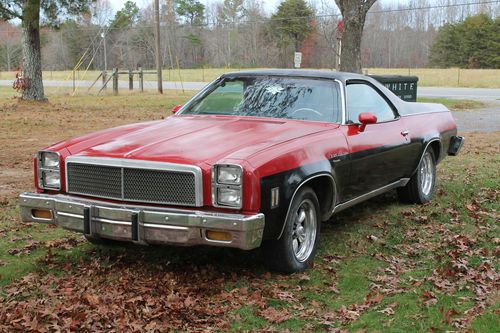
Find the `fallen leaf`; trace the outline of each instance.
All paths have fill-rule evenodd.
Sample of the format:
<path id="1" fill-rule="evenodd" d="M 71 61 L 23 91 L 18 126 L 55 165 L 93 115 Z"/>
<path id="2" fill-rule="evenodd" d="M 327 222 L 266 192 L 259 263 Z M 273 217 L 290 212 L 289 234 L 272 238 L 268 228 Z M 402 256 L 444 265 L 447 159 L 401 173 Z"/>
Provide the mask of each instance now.
<path id="1" fill-rule="evenodd" d="M 90 305 L 94 307 L 96 307 L 99 303 L 99 297 L 97 296 L 86 293 L 86 294 L 83 295 L 83 297 L 88 303 Z"/>
<path id="2" fill-rule="evenodd" d="M 272 307 L 259 311 L 259 315 L 263 317 L 267 320 L 272 323 L 280 323 L 290 318 L 290 315 L 287 309 L 277 309 Z"/>

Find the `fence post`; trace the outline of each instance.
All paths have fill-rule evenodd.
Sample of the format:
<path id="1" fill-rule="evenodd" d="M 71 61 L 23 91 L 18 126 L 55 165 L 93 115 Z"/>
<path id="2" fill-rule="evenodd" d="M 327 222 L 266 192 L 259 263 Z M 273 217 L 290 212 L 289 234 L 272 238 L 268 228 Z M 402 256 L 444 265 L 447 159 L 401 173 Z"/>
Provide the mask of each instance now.
<path id="1" fill-rule="evenodd" d="M 75 81 L 75 72 L 74 68 L 72 72 L 73 90 L 73 94 L 74 94 L 76 90 Z"/>
<path id="2" fill-rule="evenodd" d="M 128 72 L 129 78 L 129 90 L 133 90 L 133 73 L 131 69 L 129 69 L 129 74 Z"/>
<path id="3" fill-rule="evenodd" d="M 113 68 L 113 93 L 114 95 L 118 95 L 118 68 Z"/>
<path id="4" fill-rule="evenodd" d="M 139 67 L 139 83 L 140 91 L 143 92 L 144 92 L 144 88 L 143 71 L 142 67 Z"/>
<path id="5" fill-rule="evenodd" d="M 104 71 L 102 73 L 102 82 L 104 89 L 106 89 L 107 73 L 108 72 Z"/>

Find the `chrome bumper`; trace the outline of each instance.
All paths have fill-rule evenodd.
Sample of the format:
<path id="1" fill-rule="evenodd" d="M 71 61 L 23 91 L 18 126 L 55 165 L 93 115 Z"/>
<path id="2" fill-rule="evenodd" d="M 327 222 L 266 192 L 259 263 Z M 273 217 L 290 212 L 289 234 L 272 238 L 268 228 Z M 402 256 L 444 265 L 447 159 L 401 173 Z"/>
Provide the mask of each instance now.
<path id="1" fill-rule="evenodd" d="M 100 201 L 79 198 L 67 195 L 52 195 L 37 193 L 22 193 L 19 198 L 21 217 L 23 221 L 55 224 L 66 229 L 86 234 L 90 236 L 132 242 L 142 244 L 201 245 L 210 245 L 231 247 L 249 250 L 260 246 L 264 229 L 265 219 L 262 213 L 251 215 L 221 213 L 142 206 L 109 203 Z M 231 241 L 220 241 L 208 239 L 206 235 L 207 230 L 230 232 L 231 236 Z M 33 217 L 33 211 L 37 209 L 44 210 L 49 210 L 53 213 L 51 218 L 43 218 Z"/>

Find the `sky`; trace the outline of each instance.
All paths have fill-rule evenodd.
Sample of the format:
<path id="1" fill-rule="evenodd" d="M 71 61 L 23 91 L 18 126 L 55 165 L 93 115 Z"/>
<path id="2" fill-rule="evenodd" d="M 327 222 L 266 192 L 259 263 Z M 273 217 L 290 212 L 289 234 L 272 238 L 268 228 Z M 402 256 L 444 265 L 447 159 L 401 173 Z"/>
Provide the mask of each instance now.
<path id="1" fill-rule="evenodd" d="M 269 13 L 271 13 L 275 11 L 279 4 L 283 0 L 265 0 L 264 3 L 265 10 Z M 123 7 L 123 4 L 128 0 L 109 0 L 115 12 Z M 146 6 L 152 3 L 152 0 L 135 0 L 136 4 L 141 8 Z M 384 4 L 389 3 L 393 4 L 396 3 L 407 3 L 407 0 L 379 0 L 380 3 Z M 215 0 L 198 0 L 206 5 L 206 4 Z M 335 0 L 329 0 L 333 3 Z M 308 0 L 305 1 L 309 2 Z"/>

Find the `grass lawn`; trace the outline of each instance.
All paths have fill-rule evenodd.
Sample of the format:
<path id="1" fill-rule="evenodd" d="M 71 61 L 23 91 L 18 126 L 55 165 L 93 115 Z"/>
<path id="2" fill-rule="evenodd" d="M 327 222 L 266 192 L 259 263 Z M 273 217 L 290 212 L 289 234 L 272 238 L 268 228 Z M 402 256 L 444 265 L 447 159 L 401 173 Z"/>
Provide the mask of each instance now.
<path id="1" fill-rule="evenodd" d="M 394 191 L 347 210 L 322 225 L 321 243 L 315 266 L 303 274 L 283 275 L 267 272 L 262 266 L 259 250 L 249 252 L 219 248 L 198 247 L 192 248 L 120 246 L 94 246 L 85 242 L 82 236 L 45 225 L 21 223 L 15 196 L 32 188 L 32 156 L 38 149 L 58 140 L 117 125 L 166 117 L 171 106 L 184 102 L 189 96 L 170 91 L 162 96 L 152 93 L 111 96 L 68 96 L 65 92 L 49 90 L 49 104 L 23 103 L 11 98 L 11 92 L 0 87 L 0 277 L 0 331 L 18 332 L 37 331 L 46 328 L 50 331 L 163 331 L 167 330 L 241 331 L 245 330 L 339 332 L 436 332 L 455 331 L 496 332 L 500 326 L 499 261 L 500 248 L 499 207 L 500 132 L 467 134 L 465 147 L 459 156 L 446 158 L 438 167 L 438 182 L 434 200 L 423 207 L 398 204 Z"/>
<path id="2" fill-rule="evenodd" d="M 367 68 L 362 71 L 365 73 L 382 75 L 384 74 L 407 75 L 419 76 L 418 86 L 423 86 L 446 87 L 465 87 L 488 88 L 500 88 L 500 70 L 496 69 L 466 69 L 450 68 L 446 69 L 426 68 L 418 68 L 414 69 L 402 68 Z M 163 80 L 168 81 L 201 82 L 208 82 L 213 80 L 224 73 L 235 71 L 246 70 L 241 68 L 201 68 L 197 69 L 187 69 L 173 70 L 165 69 L 162 73 Z M 51 80 L 72 80 L 73 74 L 71 71 L 44 71 L 43 74 L 44 79 Z M 75 76 L 76 80 L 83 80 L 94 81 L 98 76 L 100 71 L 76 71 Z M 15 76 L 15 72 L 0 72 L 0 80 L 10 79 L 14 80 Z M 145 80 L 156 81 L 156 74 L 145 74 Z M 119 75 L 120 80 L 128 80 L 128 75 Z"/>
<path id="3" fill-rule="evenodd" d="M 364 73 L 384 75 L 382 74 L 408 75 L 417 76 L 419 79 L 418 86 L 445 87 L 497 88 L 500 88 L 500 81 L 498 78 L 500 75 L 500 70 L 496 69 L 467 69 L 449 68 L 445 69 L 429 68 L 401 68 L 397 69 L 375 68 L 369 68 L 364 70 Z"/>

